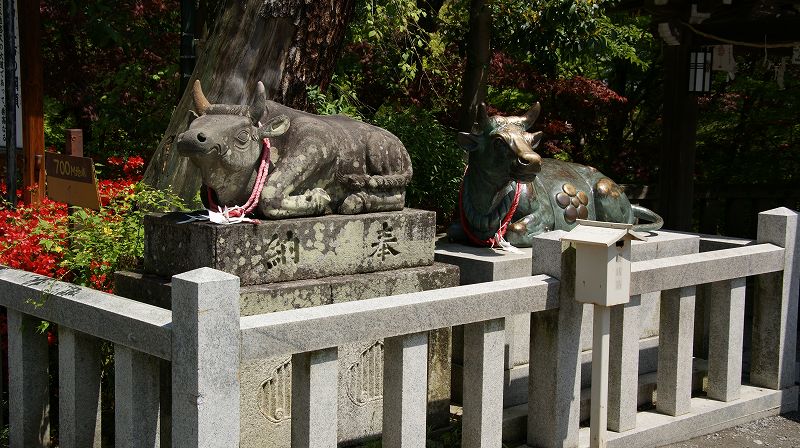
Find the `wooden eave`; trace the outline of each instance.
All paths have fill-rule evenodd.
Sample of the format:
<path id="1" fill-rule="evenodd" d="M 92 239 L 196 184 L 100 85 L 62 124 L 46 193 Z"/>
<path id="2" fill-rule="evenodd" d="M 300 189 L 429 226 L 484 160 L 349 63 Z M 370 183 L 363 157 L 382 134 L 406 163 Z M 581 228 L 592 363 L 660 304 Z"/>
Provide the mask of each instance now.
<path id="1" fill-rule="evenodd" d="M 693 4 L 697 4 L 697 8 L 700 13 L 709 13 L 710 17 L 697 24 L 690 25 L 697 30 L 724 39 L 741 42 L 753 43 L 784 44 L 800 42 L 800 1 L 786 0 L 732 0 L 732 4 L 727 5 L 721 0 L 667 0 L 667 5 L 656 5 L 654 0 L 622 0 L 613 10 L 626 11 L 638 10 L 651 16 L 653 24 L 667 22 L 679 26 L 689 23 Z M 718 40 L 696 35 L 694 45 L 710 45 L 723 43 Z M 790 47 L 781 49 L 769 49 L 773 53 L 792 52 Z"/>

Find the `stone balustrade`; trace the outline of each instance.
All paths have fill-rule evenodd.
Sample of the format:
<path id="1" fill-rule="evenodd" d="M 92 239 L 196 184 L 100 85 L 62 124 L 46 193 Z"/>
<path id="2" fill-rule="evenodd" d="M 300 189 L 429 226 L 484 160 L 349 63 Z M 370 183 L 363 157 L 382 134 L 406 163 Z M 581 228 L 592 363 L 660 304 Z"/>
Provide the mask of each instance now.
<path id="1" fill-rule="evenodd" d="M 575 250 L 569 244 L 551 240 L 551 273 L 393 296 L 240 317 L 239 277 L 204 267 L 172 277 L 172 311 L 12 269 L 0 269 L 0 304 L 7 308 L 9 344 L 9 422 L 11 447 L 40 447 L 49 445 L 48 346 L 46 336 L 35 329 L 42 319 L 58 325 L 59 437 L 60 447 L 100 447 L 100 341 L 114 344 L 115 447 L 234 447 L 240 444 L 240 364 L 246 360 L 291 355 L 291 447 L 335 447 L 337 443 L 337 388 L 341 386 L 337 348 L 356 341 L 383 339 L 383 447 L 424 447 L 426 442 L 427 371 L 429 331 L 463 324 L 463 396 L 462 447 L 501 447 L 504 425 L 504 371 L 506 364 L 506 316 L 530 315 L 528 396 L 525 441 L 528 446 L 588 446 L 588 428 L 580 426 L 582 342 L 584 306 L 574 300 Z M 631 276 L 633 300 L 612 310 L 609 395 L 609 446 L 652 446 L 690 437 L 761 416 L 797 409 L 795 374 L 798 298 L 797 214 L 783 208 L 760 214 L 758 242 L 726 249 L 633 262 Z M 658 328 L 658 361 L 655 409 L 637 413 L 641 295 L 661 291 Z M 706 393 L 693 396 L 693 374 L 699 362 L 694 353 L 695 296 L 699 285 L 705 288 L 709 313 Z M 755 277 L 750 370 L 743 373 L 743 342 L 747 277 Z M 171 385 L 160 383 L 170 371 Z"/>

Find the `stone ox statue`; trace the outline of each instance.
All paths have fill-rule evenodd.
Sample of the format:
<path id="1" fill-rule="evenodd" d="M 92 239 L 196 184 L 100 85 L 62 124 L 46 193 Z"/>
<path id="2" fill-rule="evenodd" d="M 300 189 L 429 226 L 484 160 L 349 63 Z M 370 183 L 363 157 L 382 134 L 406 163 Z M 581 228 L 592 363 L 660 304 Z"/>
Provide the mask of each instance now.
<path id="1" fill-rule="evenodd" d="M 522 117 L 487 116 L 484 104 L 479 107 L 477 124 L 471 133 L 459 133 L 458 142 L 469 154 L 469 164 L 463 180 L 460 196 L 460 219 L 447 230 L 451 240 L 489 246 L 500 245 L 503 238 L 514 246 L 530 247 L 534 236 L 550 230 L 569 230 L 576 225 L 576 219 L 587 219 L 632 224 L 640 218 L 650 222 L 633 226 L 636 231 L 658 230 L 664 224 L 660 216 L 646 208 L 631 204 L 619 185 L 592 167 L 551 159 L 544 159 L 534 151 L 541 139 L 543 132 L 527 133 L 538 117 L 541 108 L 538 102 Z"/>
<path id="2" fill-rule="evenodd" d="M 408 153 L 398 138 L 386 130 L 342 116 L 320 116 L 302 112 L 267 100 L 264 85 L 258 82 L 255 106 L 210 104 L 203 94 L 199 81 L 195 81 L 193 92 L 196 113 L 191 113 L 189 129 L 178 136 L 177 147 L 180 154 L 188 157 L 201 171 L 204 187 L 201 197 L 206 205 L 247 206 L 239 210 L 240 215 L 251 214 L 272 219 L 318 215 L 330 213 L 355 214 L 379 211 L 400 210 L 404 207 L 405 188 L 413 173 Z"/>

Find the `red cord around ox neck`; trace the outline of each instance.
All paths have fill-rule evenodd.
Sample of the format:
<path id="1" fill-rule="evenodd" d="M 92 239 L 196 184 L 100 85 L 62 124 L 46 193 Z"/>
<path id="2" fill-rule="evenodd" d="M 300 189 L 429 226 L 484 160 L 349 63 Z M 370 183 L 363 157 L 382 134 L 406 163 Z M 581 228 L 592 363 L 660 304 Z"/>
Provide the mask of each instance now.
<path id="1" fill-rule="evenodd" d="M 237 218 L 242 217 L 250 213 L 256 208 L 260 195 L 269 173 L 270 151 L 271 148 L 269 138 L 262 139 L 262 148 L 259 167 L 256 180 L 252 191 L 246 203 L 242 206 L 236 206 L 229 208 L 225 207 L 221 207 L 214 201 L 213 197 L 215 193 L 212 188 L 207 186 L 207 197 L 210 208 L 224 214 L 225 218 Z"/>
<path id="2" fill-rule="evenodd" d="M 459 193 L 459 200 L 460 220 L 462 228 L 470 241 L 476 245 L 492 247 L 497 247 L 507 231 L 508 226 L 518 206 L 521 194 L 521 184 L 517 182 L 513 201 L 509 210 L 501 222 L 501 224 L 494 236 L 484 240 L 477 238 L 472 232 L 464 212 L 463 199 L 464 182 L 462 181 L 461 187 Z"/>

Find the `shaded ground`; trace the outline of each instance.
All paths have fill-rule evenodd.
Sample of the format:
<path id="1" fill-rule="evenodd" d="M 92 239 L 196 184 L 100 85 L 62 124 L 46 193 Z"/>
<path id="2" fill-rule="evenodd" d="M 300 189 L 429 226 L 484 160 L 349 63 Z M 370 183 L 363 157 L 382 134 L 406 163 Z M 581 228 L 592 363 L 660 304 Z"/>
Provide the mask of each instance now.
<path id="1" fill-rule="evenodd" d="M 739 448 L 748 447 L 800 447 L 800 412 L 793 412 L 784 415 L 765 418 L 707 435 L 698 437 L 687 441 L 663 446 L 670 448 L 690 448 L 723 447 Z"/>

